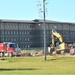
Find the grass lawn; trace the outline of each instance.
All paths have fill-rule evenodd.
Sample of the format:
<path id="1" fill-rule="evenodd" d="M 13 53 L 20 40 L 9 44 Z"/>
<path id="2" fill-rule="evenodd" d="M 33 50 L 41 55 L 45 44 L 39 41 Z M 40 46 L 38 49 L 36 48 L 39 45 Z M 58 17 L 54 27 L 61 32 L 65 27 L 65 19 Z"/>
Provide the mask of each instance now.
<path id="1" fill-rule="evenodd" d="M 0 59 L 0 75 L 75 75 L 75 57 L 63 57 L 55 56 L 57 57 L 48 56 L 46 61 L 44 61 L 44 57 L 16 57 L 18 58 L 14 57 L 10 58 L 6 58 Z"/>

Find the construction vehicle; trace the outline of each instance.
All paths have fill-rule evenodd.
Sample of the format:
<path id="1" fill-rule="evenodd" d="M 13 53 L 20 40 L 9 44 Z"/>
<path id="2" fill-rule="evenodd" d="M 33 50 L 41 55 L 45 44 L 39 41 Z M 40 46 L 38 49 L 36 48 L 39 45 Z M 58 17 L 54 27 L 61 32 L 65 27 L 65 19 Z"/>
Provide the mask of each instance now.
<path id="1" fill-rule="evenodd" d="M 21 51 L 21 50 L 16 43 L 8 42 L 2 42 L 4 43 L 0 43 L 0 55 L 1 57 L 5 56 L 9 56 L 10 57 L 20 55 Z"/>
<path id="2" fill-rule="evenodd" d="M 53 29 L 52 30 L 52 44 L 50 48 L 50 51 L 49 52 L 53 53 L 54 50 L 57 54 L 58 52 L 61 53 L 59 52 L 64 53 L 64 51 L 68 49 L 67 43 L 65 43 L 61 34 L 57 32 Z M 56 37 L 59 41 L 59 44 L 55 43 L 56 39 L 55 41 Z"/>

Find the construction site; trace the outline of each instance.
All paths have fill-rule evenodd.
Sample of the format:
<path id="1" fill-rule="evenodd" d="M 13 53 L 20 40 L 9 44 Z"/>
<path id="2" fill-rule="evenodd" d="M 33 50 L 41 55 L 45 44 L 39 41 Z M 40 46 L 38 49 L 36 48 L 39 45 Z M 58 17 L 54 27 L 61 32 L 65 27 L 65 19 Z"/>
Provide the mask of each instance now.
<path id="1" fill-rule="evenodd" d="M 60 55 L 58 54 L 63 55 L 67 55 L 65 54 L 70 55 L 74 55 L 75 53 L 75 44 L 73 42 L 68 44 L 69 43 L 65 42 L 63 36 L 55 30 L 53 28 L 52 30 L 52 34 L 51 32 L 52 39 L 52 43 L 47 47 L 46 48 L 46 55 Z M 22 50 L 18 45 L 18 44 L 11 42 L 2 42 L 4 43 L 0 43 L 0 55 L 1 57 L 8 56 L 10 57 L 15 56 L 44 56 L 44 48 L 43 47 L 39 48 L 27 48 L 26 50 Z"/>

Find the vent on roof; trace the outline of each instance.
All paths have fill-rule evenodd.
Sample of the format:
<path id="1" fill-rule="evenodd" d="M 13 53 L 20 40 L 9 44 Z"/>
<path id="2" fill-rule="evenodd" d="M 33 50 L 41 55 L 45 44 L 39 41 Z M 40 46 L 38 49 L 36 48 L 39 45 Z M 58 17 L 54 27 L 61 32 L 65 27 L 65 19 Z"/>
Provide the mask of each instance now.
<path id="1" fill-rule="evenodd" d="M 36 22 L 40 22 L 39 21 L 38 19 L 36 19 L 32 21 Z"/>

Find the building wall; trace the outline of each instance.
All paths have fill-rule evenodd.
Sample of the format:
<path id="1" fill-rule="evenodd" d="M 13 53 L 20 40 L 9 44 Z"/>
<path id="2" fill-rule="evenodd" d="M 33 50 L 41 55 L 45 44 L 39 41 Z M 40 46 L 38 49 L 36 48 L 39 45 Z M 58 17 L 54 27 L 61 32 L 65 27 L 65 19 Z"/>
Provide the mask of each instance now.
<path id="1" fill-rule="evenodd" d="M 21 48 L 36 47 L 43 47 L 44 45 L 44 29 L 43 22 L 18 22 L 20 21 L 16 22 L 11 22 L 13 21 L 9 22 L 7 21 L 5 22 L 0 22 L 0 42 L 13 42 L 18 43 Z M 51 42 L 51 30 L 54 29 L 58 32 L 63 35 L 65 42 L 75 42 L 75 24 L 69 23 L 59 23 L 55 22 L 57 23 L 53 22 L 55 23 L 47 22 L 46 23 L 46 36 L 47 40 L 46 38 L 47 44 L 47 46 L 49 46 Z"/>

